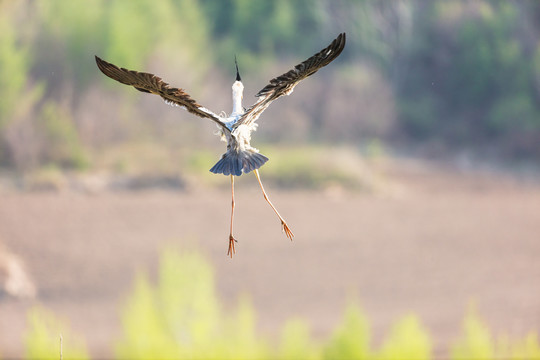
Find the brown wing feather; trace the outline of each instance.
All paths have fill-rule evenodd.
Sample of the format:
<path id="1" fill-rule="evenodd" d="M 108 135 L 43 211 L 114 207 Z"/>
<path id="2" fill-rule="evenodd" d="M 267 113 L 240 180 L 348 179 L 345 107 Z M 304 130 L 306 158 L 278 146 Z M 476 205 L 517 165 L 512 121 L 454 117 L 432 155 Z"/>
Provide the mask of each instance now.
<path id="1" fill-rule="evenodd" d="M 223 127 L 226 128 L 223 122 L 213 113 L 200 105 L 193 99 L 182 89 L 171 87 L 159 77 L 149 73 L 135 71 L 122 68 L 103 60 L 95 55 L 96 62 L 99 69 L 107 76 L 121 83 L 132 86 L 137 90 L 158 95 L 168 102 L 173 103 L 200 117 L 207 118 L 212 120 Z"/>
<path id="2" fill-rule="evenodd" d="M 270 93 L 274 93 L 278 97 L 289 93 L 297 84 L 300 81 L 315 73 L 321 68 L 327 65 L 340 55 L 345 46 L 346 38 L 345 33 L 341 33 L 329 46 L 319 52 L 303 62 L 295 66 L 295 68 L 282 75 L 270 80 L 270 83 L 257 93 L 257 97 L 263 96 Z"/>
<path id="3" fill-rule="evenodd" d="M 315 73 L 321 68 L 327 65 L 339 56 L 343 50 L 346 42 L 346 33 L 341 33 L 330 45 L 306 60 L 296 66 L 290 71 L 270 80 L 269 84 L 259 91 L 256 95 L 259 99 L 252 107 L 248 109 L 241 119 L 234 125 L 247 124 L 256 121 L 262 112 L 269 106 L 271 102 L 284 95 L 289 95 L 300 81 Z"/>

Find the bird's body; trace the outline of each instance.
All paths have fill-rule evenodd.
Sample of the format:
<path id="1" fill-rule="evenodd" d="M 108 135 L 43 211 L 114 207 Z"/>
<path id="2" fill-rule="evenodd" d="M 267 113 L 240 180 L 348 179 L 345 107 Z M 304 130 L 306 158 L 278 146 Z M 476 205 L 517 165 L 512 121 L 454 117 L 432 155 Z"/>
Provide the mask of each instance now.
<path id="1" fill-rule="evenodd" d="M 251 146 L 251 133 L 256 130 L 258 125 L 254 122 L 248 123 L 241 122 L 247 110 L 242 106 L 243 92 L 244 88 L 237 69 L 237 79 L 232 86 L 232 103 L 233 105 L 231 114 L 225 118 L 221 118 L 224 127 L 218 126 L 218 133 L 223 140 L 227 142 L 227 152 L 221 156 L 223 157 L 209 170 L 214 173 L 219 174 L 239 176 L 243 173 L 248 173 L 261 167 L 269 158 L 259 153 L 258 149 Z"/>
<path id="2" fill-rule="evenodd" d="M 233 196 L 232 207 L 234 212 L 234 177 L 254 171 L 263 192 L 265 198 L 279 217 L 286 235 L 292 240 L 293 234 L 266 195 L 257 170 L 265 164 L 268 158 L 260 153 L 257 149 L 251 146 L 251 133 L 257 129 L 256 121 L 264 110 L 275 100 L 282 96 L 291 94 L 298 83 L 335 59 L 342 51 L 345 45 L 345 33 L 342 33 L 327 47 L 298 65 L 293 69 L 282 75 L 270 80 L 269 84 L 256 94 L 257 100 L 250 108 L 245 109 L 242 104 L 244 87 L 236 63 L 236 79 L 232 86 L 232 112 L 227 116 L 221 116 L 200 105 L 181 89 L 172 87 L 153 74 L 134 71 L 118 67 L 101 59 L 96 56 L 96 62 L 100 70 L 109 77 L 124 84 L 132 86 L 141 92 L 151 93 L 161 96 L 168 104 L 181 107 L 200 117 L 209 119 L 215 122 L 223 139 L 227 142 L 227 150 L 216 164 L 209 170 L 214 173 L 231 176 L 231 184 Z M 231 218 L 231 230 L 229 238 L 229 253 L 232 257 L 235 239 L 232 235 L 232 211 Z"/>

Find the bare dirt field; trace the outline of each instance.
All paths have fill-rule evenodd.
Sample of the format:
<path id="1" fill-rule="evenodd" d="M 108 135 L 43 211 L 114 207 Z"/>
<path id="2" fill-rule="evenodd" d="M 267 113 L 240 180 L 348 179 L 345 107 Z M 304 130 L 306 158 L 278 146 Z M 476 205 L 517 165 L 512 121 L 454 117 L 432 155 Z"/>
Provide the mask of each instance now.
<path id="1" fill-rule="evenodd" d="M 296 236 L 292 243 L 281 233 L 279 222 L 261 196 L 252 177 L 237 180 L 235 231 L 239 241 L 234 259 L 226 257 L 231 196 L 226 189 L 188 192 L 156 191 L 85 194 L 72 192 L 50 193 L 23 193 L 5 192 L 0 194 L 0 241 L 26 261 L 40 293 L 34 302 L 0 297 L 0 353 L 4 357 L 22 356 L 27 310 L 38 302 L 69 321 L 73 329 L 84 337 L 94 358 L 112 355 L 112 345 L 120 334 L 120 310 L 137 272 L 144 269 L 155 275 L 159 252 L 168 245 L 200 249 L 214 265 L 219 294 L 225 306 L 234 306 L 239 295 L 246 293 L 250 295 L 258 315 L 258 329 L 262 334 L 276 339 L 286 319 L 299 316 L 307 320 L 317 338 L 325 339 L 339 321 L 348 299 L 355 296 L 369 317 L 376 342 L 388 332 L 391 324 L 410 311 L 415 312 L 430 331 L 439 353 L 448 347 L 460 332 L 462 319 L 471 300 L 475 301 L 479 314 L 496 334 L 523 336 L 531 330 L 540 331 L 540 186 L 490 175 L 464 174 L 422 166 L 407 166 L 387 172 L 387 177 L 400 186 L 394 191 L 372 194 L 333 190 L 317 192 L 290 192 L 267 189 L 273 201 L 289 223 Z"/>

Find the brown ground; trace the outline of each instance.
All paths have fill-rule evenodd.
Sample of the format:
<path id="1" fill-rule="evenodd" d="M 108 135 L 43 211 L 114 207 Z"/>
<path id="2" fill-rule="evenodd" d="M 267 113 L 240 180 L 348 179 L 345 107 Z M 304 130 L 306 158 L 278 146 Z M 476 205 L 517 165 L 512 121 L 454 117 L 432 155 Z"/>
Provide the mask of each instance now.
<path id="1" fill-rule="evenodd" d="M 351 294 L 357 298 L 370 318 L 376 340 L 388 333 L 390 325 L 409 311 L 417 313 L 433 335 L 439 353 L 456 337 L 469 302 L 474 299 L 480 314 L 494 332 L 522 336 L 531 330 L 540 331 L 540 186 L 499 179 L 495 176 L 464 175 L 416 166 L 408 166 L 389 172 L 388 177 L 401 185 L 389 195 L 342 192 L 336 189 L 325 192 L 278 192 L 268 188 L 269 194 L 297 236 L 292 244 L 280 232 L 279 223 L 254 186 L 254 177 L 237 181 L 236 235 L 239 240 L 236 257 L 232 260 L 226 257 L 230 197 L 226 190 L 196 191 L 191 193 L 158 191 L 86 195 L 79 193 L 0 193 L 0 240 L 26 260 L 39 289 L 38 302 L 69 320 L 73 328 L 84 336 L 94 356 L 105 356 L 111 354 L 111 344 L 119 334 L 119 310 L 137 270 L 143 268 L 155 271 L 159 250 L 165 245 L 197 242 L 215 266 L 218 289 L 226 306 L 232 306 L 240 293 L 250 293 L 257 312 L 260 331 L 274 339 L 286 319 L 298 315 L 308 320 L 316 336 L 325 339 L 338 321 Z M 35 303 L 3 298 L 0 302 L 0 354 L 5 357 L 21 356 L 26 310 Z"/>

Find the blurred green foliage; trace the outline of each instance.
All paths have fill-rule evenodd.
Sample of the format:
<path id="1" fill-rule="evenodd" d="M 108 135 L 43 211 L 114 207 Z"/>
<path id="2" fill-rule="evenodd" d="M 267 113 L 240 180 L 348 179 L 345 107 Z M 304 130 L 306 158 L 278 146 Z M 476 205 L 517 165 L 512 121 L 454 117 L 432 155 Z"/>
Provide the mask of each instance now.
<path id="1" fill-rule="evenodd" d="M 83 123 L 100 123 L 107 109 L 108 120 L 136 129 L 142 120 L 148 120 L 148 128 L 160 128 L 158 120 L 166 110 L 147 111 L 133 90 L 131 98 L 125 96 L 128 91 L 105 79 L 96 69 L 93 56 L 97 54 L 121 66 L 144 71 L 158 67 L 166 73 L 180 77 L 180 84 L 196 95 L 222 91 L 225 78 L 232 77 L 232 59 L 236 53 L 249 79 L 264 81 L 282 65 L 312 54 L 339 32 L 347 31 L 348 45 L 339 60 L 348 78 L 361 78 L 365 69 L 378 74 L 369 90 L 391 89 L 376 108 L 365 112 L 347 104 L 358 103 L 357 94 L 370 98 L 359 82 L 352 81 L 341 90 L 339 78 L 325 70 L 301 94 L 308 94 L 309 104 L 299 96 L 294 114 L 286 101 L 276 112 L 274 128 L 257 136 L 281 139 L 286 125 L 294 140 L 325 139 L 326 117 L 330 126 L 339 126 L 341 131 L 329 131 L 328 139 L 356 144 L 360 140 L 377 136 L 386 141 L 398 139 L 409 145 L 436 141 L 451 149 L 491 149 L 500 155 L 540 159 L 540 3 L 535 1 L 439 0 L 369 1 L 330 0 L 264 1 L 231 0 L 93 1 L 82 9 L 79 3 L 67 0 L 53 0 L 44 2 L 24 1 L 0 1 L 0 166 L 21 169 L 43 166 L 51 161 L 65 167 L 65 153 L 53 151 L 59 158 L 25 161 L 24 148 L 14 140 L 14 134 L 30 134 L 25 141 L 40 141 L 46 128 L 38 125 L 51 103 L 65 110 L 79 135 L 70 146 L 91 153 L 120 141 L 137 139 L 136 131 L 120 130 L 111 126 L 78 126 Z M 385 127 L 359 126 L 358 123 L 374 123 L 389 116 L 395 117 Z M 117 112 L 126 107 L 133 108 L 129 121 L 123 121 Z M 185 136 L 184 141 L 197 143 L 198 136 L 195 130 Z M 341 101 L 320 101 L 332 93 L 339 94 Z M 388 115 L 387 108 L 396 109 Z"/>
<path id="2" fill-rule="evenodd" d="M 76 169 L 84 169 L 89 163 L 88 157 L 79 138 L 79 135 L 69 114 L 55 103 L 49 102 L 43 106 L 41 117 L 39 121 L 46 144 L 42 153 L 42 161 L 47 164 L 56 164 L 63 168 Z"/>
<path id="3" fill-rule="evenodd" d="M 285 323 L 278 346 L 273 346 L 256 332 L 256 313 L 246 295 L 241 296 L 236 311 L 227 311 L 218 300 L 212 267 L 202 255 L 195 251 L 179 251 L 169 248 L 162 251 L 156 285 L 152 284 L 144 272 L 139 273 L 122 311 L 121 318 L 123 334 L 116 342 L 115 353 L 118 359 L 297 359 L 408 359 L 433 359 L 433 347 L 431 337 L 416 315 L 411 312 L 394 323 L 378 350 L 372 346 L 370 323 L 365 313 L 354 300 L 348 303 L 342 319 L 328 339 L 315 341 L 311 336 L 309 326 L 302 319 L 294 318 Z M 450 358 L 455 360 L 466 359 L 540 359 L 540 346 L 536 333 L 532 332 L 522 339 L 515 339 L 505 336 L 495 340 L 487 326 L 481 320 L 473 306 L 464 317 L 462 333 L 450 349 Z M 41 308 L 34 308 L 29 313 L 28 320 L 29 326 L 26 337 L 26 357 L 30 359 L 59 358 L 59 336 L 63 336 L 63 353 L 65 359 L 84 359 L 88 357 L 84 344 L 65 323 L 57 319 L 51 312 Z"/>
<path id="4" fill-rule="evenodd" d="M 474 307 L 470 306 L 469 311 L 465 320 L 464 318 L 461 338 L 452 346 L 451 353 L 451 357 L 456 360 L 477 359 L 490 359 L 494 357 L 495 351 L 494 343 L 489 329 L 480 319 Z"/>
<path id="5" fill-rule="evenodd" d="M 263 358 L 267 350 L 264 342 L 256 336 L 254 312 L 248 299 L 241 298 L 236 314 L 223 315 L 215 290 L 213 271 L 209 264 L 198 253 L 192 252 L 179 253 L 169 250 L 164 252 L 161 259 L 158 284 L 154 287 L 149 282 L 145 275 L 138 275 L 133 293 L 129 297 L 122 316 L 124 336 L 116 345 L 116 356 L 121 359 L 145 359 L 149 358 L 170 359 L 252 359 Z"/>
<path id="6" fill-rule="evenodd" d="M 29 311 L 28 318 L 29 327 L 25 339 L 26 354 L 25 358 L 30 359 L 60 359 L 62 354 L 62 359 L 70 359 L 77 360 L 90 359 L 83 341 L 73 333 L 69 326 L 63 321 L 57 318 L 52 312 L 40 307 L 35 307 Z"/>
<path id="7" fill-rule="evenodd" d="M 353 360 L 364 359 L 368 359 L 373 357 L 372 351 L 370 347 L 370 329 L 368 320 L 366 316 L 362 311 L 355 303 L 350 303 L 346 309 L 342 323 L 334 332 L 330 340 L 324 349 L 323 358 L 328 360 L 349 359 Z"/>
<path id="8" fill-rule="evenodd" d="M 540 359 L 540 344 L 536 333 L 530 333 L 523 339 L 511 340 L 508 336 L 494 337 L 486 324 L 482 321 L 477 312 L 475 305 L 471 304 L 462 326 L 462 332 L 461 336 L 452 346 L 450 352 L 452 360 L 485 359 L 506 359 L 510 360 L 529 359 Z"/>
<path id="9" fill-rule="evenodd" d="M 30 67 L 29 44 L 22 46 L 18 44 L 20 40 L 17 35 L 15 20 L 10 17 L 9 11 L 13 4 L 0 4 L 0 15 L 0 130 L 2 130 L 14 115 L 17 105 L 17 100 L 24 95 L 25 88 L 28 81 Z"/>
<path id="10" fill-rule="evenodd" d="M 321 145 L 295 146 L 287 145 L 278 146 L 266 145 L 261 146 L 261 153 L 270 155 L 270 159 L 260 171 L 263 178 L 274 186 L 289 189 L 325 190 L 331 188 L 338 188 L 362 191 L 372 191 L 385 190 L 388 184 L 379 165 L 387 158 L 383 145 L 376 139 L 367 144 L 365 151 L 360 151 L 353 147 Z M 229 178 L 222 176 L 215 176 L 208 171 L 209 167 L 217 161 L 216 153 L 203 149 L 194 153 L 182 160 L 182 168 L 188 172 L 195 174 L 197 184 L 211 184 L 217 186 L 230 186 Z"/>
<path id="11" fill-rule="evenodd" d="M 389 336 L 383 345 L 378 355 L 379 359 L 406 360 L 410 359 L 421 360 L 427 360 L 431 358 L 432 350 L 432 343 L 428 331 L 422 325 L 417 316 L 411 313 L 405 316 L 393 325 Z"/>
<path id="12" fill-rule="evenodd" d="M 64 172 L 59 167 L 52 163 L 51 165 L 42 167 L 35 171 L 27 173 L 23 178 L 24 183 L 23 188 L 28 191 L 60 191 L 66 188 L 68 181 Z"/>
<path id="13" fill-rule="evenodd" d="M 376 167 L 371 165 L 371 160 L 375 161 L 378 155 L 367 154 L 368 161 L 353 148 L 322 146 L 304 146 L 294 147 L 290 146 L 270 147 L 269 149 L 265 146 L 263 153 L 272 154 L 270 161 L 261 171 L 267 180 L 283 188 L 322 189 L 334 186 L 338 186 L 350 189 L 363 190 L 376 190 L 384 180 Z"/>
<path id="14" fill-rule="evenodd" d="M 281 341 L 277 358 L 284 360 L 294 360 L 299 359 L 312 360 L 319 359 L 320 347 L 311 338 L 309 326 L 300 318 L 293 318 L 286 322 L 282 332 Z"/>
<path id="15" fill-rule="evenodd" d="M 540 9 L 537 2 L 450 2 L 430 2 L 415 9 L 417 14 L 413 28 L 411 44 L 403 49 L 403 54 L 408 64 L 408 70 L 401 78 L 397 86 L 403 128 L 416 139 L 437 138 L 448 144 L 467 146 L 491 144 L 497 145 L 512 155 L 539 157 L 540 148 L 530 140 L 530 136 L 540 140 L 540 105 L 539 76 L 534 54 L 540 44 L 537 40 L 540 33 L 537 20 Z"/>

